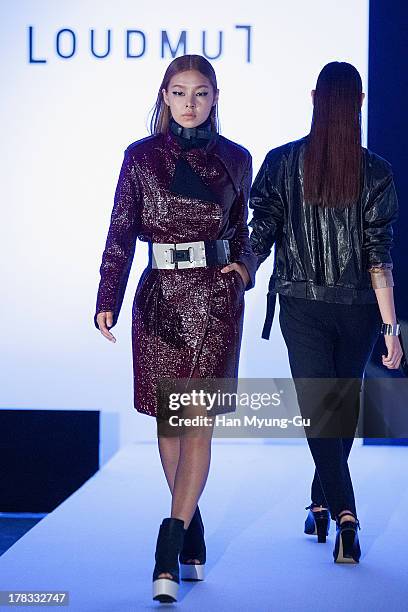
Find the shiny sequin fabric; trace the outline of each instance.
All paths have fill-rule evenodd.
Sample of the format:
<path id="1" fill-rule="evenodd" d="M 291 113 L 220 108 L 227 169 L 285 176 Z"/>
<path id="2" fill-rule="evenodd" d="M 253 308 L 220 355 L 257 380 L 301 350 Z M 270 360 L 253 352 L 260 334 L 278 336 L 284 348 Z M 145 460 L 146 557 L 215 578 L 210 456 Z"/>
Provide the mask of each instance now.
<path id="1" fill-rule="evenodd" d="M 132 342 L 134 381 L 134 407 L 141 413 L 157 417 L 157 386 L 160 378 L 187 378 L 194 377 L 215 378 L 237 377 L 244 312 L 244 292 L 254 286 L 257 259 L 251 249 L 247 224 L 247 203 L 252 177 L 251 156 L 246 149 L 220 135 L 215 135 L 206 146 L 185 150 L 175 135 L 170 132 L 147 137 L 130 145 L 126 150 L 117 186 L 108 234 L 100 268 L 100 278 L 94 322 L 97 328 L 96 315 L 102 311 L 113 311 L 113 325 L 117 323 L 136 246 L 136 239 L 163 243 L 221 239 L 230 239 L 231 261 L 244 263 L 251 279 L 246 287 L 238 271 L 220 273 L 223 265 L 175 270 L 145 268 L 139 280 L 132 307 Z M 176 180 L 179 189 L 174 189 L 174 173 L 186 162 L 212 197 L 208 200 L 197 197 L 197 188 L 194 197 L 188 195 L 188 189 L 180 189 L 180 179 Z"/>

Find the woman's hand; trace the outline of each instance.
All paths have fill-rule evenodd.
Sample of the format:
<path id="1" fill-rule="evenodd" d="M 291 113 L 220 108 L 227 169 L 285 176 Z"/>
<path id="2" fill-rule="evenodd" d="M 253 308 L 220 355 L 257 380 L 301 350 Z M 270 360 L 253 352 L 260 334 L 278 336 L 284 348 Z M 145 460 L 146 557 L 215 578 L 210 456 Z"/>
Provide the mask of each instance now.
<path id="1" fill-rule="evenodd" d="M 401 360 L 403 353 L 400 342 L 398 336 L 388 335 L 384 334 L 384 338 L 386 346 L 388 352 L 387 356 L 382 355 L 382 362 L 384 366 L 390 369 L 398 369 L 400 365 Z"/>
<path id="2" fill-rule="evenodd" d="M 224 273 L 230 272 L 234 269 L 238 271 L 241 276 L 242 279 L 244 284 L 244 287 L 246 287 L 250 279 L 247 269 L 245 265 L 241 263 L 234 262 L 234 263 L 229 264 L 220 270 Z"/>
<path id="3" fill-rule="evenodd" d="M 96 319 L 100 330 L 103 336 L 112 342 L 116 342 L 116 338 L 113 335 L 108 329 L 108 326 L 111 327 L 113 323 L 113 311 L 106 311 L 98 313 Z"/>

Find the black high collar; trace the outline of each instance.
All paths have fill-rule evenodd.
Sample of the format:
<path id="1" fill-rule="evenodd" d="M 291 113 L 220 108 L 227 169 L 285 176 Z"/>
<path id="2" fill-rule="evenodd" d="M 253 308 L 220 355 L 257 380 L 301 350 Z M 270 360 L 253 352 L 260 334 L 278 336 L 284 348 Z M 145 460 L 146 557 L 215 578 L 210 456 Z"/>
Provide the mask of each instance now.
<path id="1" fill-rule="evenodd" d="M 169 128 L 175 135 L 181 138 L 191 142 L 196 141 L 209 141 L 213 137 L 214 133 L 211 128 L 211 120 L 209 116 L 203 123 L 195 127 L 182 127 L 179 123 L 175 121 L 173 117 L 170 117 Z"/>
<path id="2" fill-rule="evenodd" d="M 169 133 L 179 144 L 183 151 L 187 151 L 194 149 L 208 151 L 217 139 L 218 134 L 212 130 L 210 115 L 204 122 L 197 126 L 192 128 L 187 128 L 182 126 L 171 117 L 169 124 Z"/>

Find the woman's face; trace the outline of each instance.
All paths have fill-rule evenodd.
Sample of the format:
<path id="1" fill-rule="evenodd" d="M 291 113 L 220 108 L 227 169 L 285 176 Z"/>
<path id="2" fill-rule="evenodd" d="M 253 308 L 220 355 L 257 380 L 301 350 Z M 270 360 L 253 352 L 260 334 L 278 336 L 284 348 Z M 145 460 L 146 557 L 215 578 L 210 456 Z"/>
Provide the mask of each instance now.
<path id="1" fill-rule="evenodd" d="M 218 102 L 218 89 L 215 95 L 210 80 L 196 70 L 190 70 L 177 73 L 171 78 L 167 90 L 161 89 L 165 103 L 170 107 L 172 117 L 183 127 L 196 127 L 205 121 L 208 117 L 212 108 Z"/>

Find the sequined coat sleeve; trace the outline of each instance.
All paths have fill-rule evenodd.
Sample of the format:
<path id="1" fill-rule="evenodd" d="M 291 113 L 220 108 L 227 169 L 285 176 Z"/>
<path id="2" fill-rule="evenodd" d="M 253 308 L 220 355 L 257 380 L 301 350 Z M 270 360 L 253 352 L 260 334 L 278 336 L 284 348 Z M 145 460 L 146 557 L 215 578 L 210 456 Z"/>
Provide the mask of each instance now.
<path id="1" fill-rule="evenodd" d="M 98 313 L 104 311 L 113 311 L 113 327 L 117 322 L 123 299 L 134 255 L 138 230 L 139 218 L 139 192 L 137 175 L 133 165 L 130 152 L 126 149 L 115 192 L 113 209 L 111 215 L 108 233 L 100 267 L 100 279 L 96 303 L 96 309 L 94 317 L 94 324 L 99 329 L 96 319 Z"/>
<path id="2" fill-rule="evenodd" d="M 252 157 L 248 154 L 247 164 L 242 178 L 238 195 L 231 211 L 231 221 L 236 224 L 236 231 L 230 243 L 231 251 L 231 261 L 244 264 L 247 269 L 250 279 L 245 290 L 251 289 L 255 283 L 255 275 L 257 267 L 257 256 L 253 253 L 249 239 L 249 231 L 247 223 L 248 213 L 248 200 L 252 179 Z"/>
<path id="3" fill-rule="evenodd" d="M 392 225 L 398 217 L 398 202 L 391 168 L 388 164 L 388 173 L 376 186 L 375 191 L 371 194 L 364 211 L 364 234 L 362 247 L 366 257 L 368 270 L 371 274 L 372 288 L 394 287 L 392 271 L 393 264 L 390 252 L 393 245 L 393 229 Z"/>
<path id="4" fill-rule="evenodd" d="M 257 254 L 257 268 L 267 259 L 276 240 L 282 228 L 284 217 L 284 208 L 282 198 L 282 190 L 281 185 L 283 178 L 282 158 L 274 158 L 270 152 L 266 157 L 259 170 L 252 187 L 250 195 L 249 208 L 253 210 L 253 216 L 249 225 L 252 229 L 250 240 L 253 252 Z"/>

